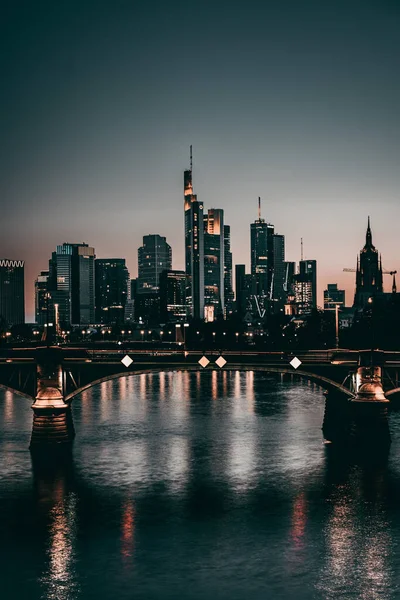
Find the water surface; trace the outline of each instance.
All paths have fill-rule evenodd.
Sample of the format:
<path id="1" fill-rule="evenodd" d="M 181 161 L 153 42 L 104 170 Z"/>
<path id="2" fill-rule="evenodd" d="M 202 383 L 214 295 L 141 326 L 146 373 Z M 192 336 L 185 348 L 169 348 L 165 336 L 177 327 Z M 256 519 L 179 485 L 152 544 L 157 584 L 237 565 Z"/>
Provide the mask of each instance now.
<path id="1" fill-rule="evenodd" d="M 397 412 L 391 415 L 392 446 L 387 460 L 368 461 L 336 454 L 324 444 L 321 431 L 325 399 L 320 387 L 274 378 L 259 372 L 202 372 L 135 375 L 104 383 L 73 399 L 73 414 L 77 436 L 70 456 L 34 461 L 28 449 L 32 420 L 30 402 L 0 389 L 0 562 L 2 598 L 9 599 L 166 599 L 267 599 L 400 598 L 400 424 Z"/>

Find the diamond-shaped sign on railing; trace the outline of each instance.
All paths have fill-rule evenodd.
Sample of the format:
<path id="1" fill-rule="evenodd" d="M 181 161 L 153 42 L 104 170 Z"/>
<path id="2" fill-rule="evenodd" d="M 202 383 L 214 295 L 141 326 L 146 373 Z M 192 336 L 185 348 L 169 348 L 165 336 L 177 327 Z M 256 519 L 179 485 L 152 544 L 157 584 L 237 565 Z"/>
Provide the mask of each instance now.
<path id="1" fill-rule="evenodd" d="M 133 360 L 127 355 L 125 355 L 123 359 L 121 361 L 124 366 L 128 368 L 133 362 Z"/>
<path id="2" fill-rule="evenodd" d="M 294 357 L 290 362 L 289 364 L 295 369 L 296 369 L 302 364 L 300 360 L 296 357 Z"/>
<path id="3" fill-rule="evenodd" d="M 198 362 L 203 368 L 207 367 L 210 361 L 208 360 L 206 356 L 203 356 Z"/>
<path id="4" fill-rule="evenodd" d="M 221 355 L 215 362 L 221 369 L 227 362 Z"/>

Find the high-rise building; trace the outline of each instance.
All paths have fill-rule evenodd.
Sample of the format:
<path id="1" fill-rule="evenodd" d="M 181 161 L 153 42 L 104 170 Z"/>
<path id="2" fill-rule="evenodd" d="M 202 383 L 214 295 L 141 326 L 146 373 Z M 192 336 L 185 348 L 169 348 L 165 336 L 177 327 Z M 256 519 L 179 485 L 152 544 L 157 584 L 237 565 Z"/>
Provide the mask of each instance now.
<path id="1" fill-rule="evenodd" d="M 272 299 L 272 280 L 274 260 L 273 254 L 274 246 L 273 238 L 274 234 L 274 226 L 266 222 L 261 216 L 261 201 L 259 197 L 258 214 L 258 218 L 251 225 L 251 275 L 253 276 L 255 285 L 255 295 L 261 298 Z"/>
<path id="2" fill-rule="evenodd" d="M 310 314 L 317 306 L 317 265 L 316 260 L 301 260 L 299 264 L 299 272 L 294 277 L 294 289 L 295 301 L 297 308 L 297 314 L 304 315 Z"/>
<path id="3" fill-rule="evenodd" d="M 245 274 L 245 265 L 239 264 L 235 266 L 235 295 L 236 311 L 239 316 L 243 318 L 248 311 L 253 311 L 252 303 L 252 299 L 254 295 L 254 277 L 250 274 Z"/>
<path id="4" fill-rule="evenodd" d="M 0 317 L 4 319 L 9 326 L 25 323 L 24 293 L 24 261 L 18 260 L 0 259 Z"/>
<path id="5" fill-rule="evenodd" d="M 233 265 L 231 248 L 230 241 L 230 225 L 224 225 L 224 301 L 225 305 L 224 314 L 225 318 L 233 313 L 234 306 L 233 305 L 234 297 L 233 290 L 233 286 L 232 269 Z"/>
<path id="6" fill-rule="evenodd" d="M 273 260 L 272 289 L 273 311 L 276 313 L 283 312 L 286 300 L 285 281 L 286 277 L 285 258 L 285 240 L 284 235 L 274 234 L 273 237 Z"/>
<path id="7" fill-rule="evenodd" d="M 49 271 L 42 271 L 37 277 L 35 281 L 35 320 L 36 324 L 42 326 L 47 323 L 48 315 L 48 287 Z"/>
<path id="8" fill-rule="evenodd" d="M 125 259 L 117 258 L 110 259 L 95 259 L 95 317 L 96 323 L 108 324 L 124 322 L 125 310 L 128 294 L 129 273 L 125 263 Z"/>
<path id="9" fill-rule="evenodd" d="M 324 292 L 324 310 L 334 309 L 337 304 L 341 305 L 341 307 L 345 307 L 345 290 L 338 289 L 338 284 L 327 284 L 327 288 Z"/>
<path id="10" fill-rule="evenodd" d="M 224 264 L 225 266 L 224 253 L 225 246 L 224 239 L 224 217 L 222 209 L 210 209 L 204 215 L 204 305 L 213 309 L 207 311 L 215 316 L 224 314 Z"/>
<path id="11" fill-rule="evenodd" d="M 192 147 L 190 147 L 190 169 L 184 171 L 184 201 L 185 223 L 185 270 L 187 277 L 187 289 L 186 298 L 189 315 L 196 319 L 203 319 L 204 315 L 204 235 L 203 212 L 203 204 L 197 200 L 197 195 L 193 194 L 192 167 Z"/>
<path id="12" fill-rule="evenodd" d="M 53 304 L 59 304 L 58 312 L 60 321 L 76 325 L 83 325 L 95 322 L 95 298 L 94 269 L 95 249 L 84 243 L 73 244 L 65 243 L 58 246 L 49 263 L 49 275 L 48 286 Z"/>
<path id="13" fill-rule="evenodd" d="M 186 320 L 187 316 L 186 293 L 186 276 L 185 271 L 171 270 L 161 272 L 160 279 L 160 310 L 161 322 L 182 322 Z"/>
<path id="14" fill-rule="evenodd" d="M 356 283 L 356 289 L 354 301 L 354 307 L 359 308 L 363 308 L 368 302 L 369 298 L 383 292 L 382 261 L 378 255 L 378 251 L 372 243 L 372 234 L 370 226 L 370 219 L 368 216 L 368 222 L 366 234 L 366 241 L 364 247 L 360 252 L 359 259 L 357 256 Z"/>
<path id="15" fill-rule="evenodd" d="M 166 242 L 166 238 L 156 234 L 143 236 L 143 244 L 138 250 L 138 267 L 137 290 L 137 294 L 159 294 L 159 282 L 160 274 L 165 270 L 170 270 L 172 267 L 172 253 L 171 246 Z"/>
<path id="16" fill-rule="evenodd" d="M 235 264 L 235 302 L 236 312 L 241 316 L 244 314 L 245 308 L 243 300 L 243 295 L 242 293 L 244 289 L 245 271 L 245 264 Z"/>

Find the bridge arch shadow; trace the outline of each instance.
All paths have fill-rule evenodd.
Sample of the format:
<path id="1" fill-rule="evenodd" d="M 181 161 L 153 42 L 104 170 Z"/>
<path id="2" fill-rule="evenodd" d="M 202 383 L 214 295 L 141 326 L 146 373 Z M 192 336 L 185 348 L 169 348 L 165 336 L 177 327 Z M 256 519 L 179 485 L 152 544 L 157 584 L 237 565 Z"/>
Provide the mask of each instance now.
<path id="1" fill-rule="evenodd" d="M 301 370 L 294 371 L 285 367 L 275 367 L 253 366 L 246 365 L 244 366 L 236 366 L 224 367 L 223 370 L 232 372 L 241 371 L 256 371 L 268 374 L 288 374 L 303 380 L 315 383 L 327 391 L 334 391 L 341 394 L 348 399 L 355 397 L 353 393 L 343 385 L 335 381 L 320 375 Z M 65 402 L 70 403 L 77 396 L 87 390 L 97 385 L 108 381 L 125 377 L 131 377 L 136 375 L 177 372 L 196 372 L 219 371 L 221 369 L 211 368 L 201 370 L 196 366 L 179 366 L 179 368 L 151 368 L 126 371 L 110 374 L 92 381 L 76 389 L 65 397 Z"/>

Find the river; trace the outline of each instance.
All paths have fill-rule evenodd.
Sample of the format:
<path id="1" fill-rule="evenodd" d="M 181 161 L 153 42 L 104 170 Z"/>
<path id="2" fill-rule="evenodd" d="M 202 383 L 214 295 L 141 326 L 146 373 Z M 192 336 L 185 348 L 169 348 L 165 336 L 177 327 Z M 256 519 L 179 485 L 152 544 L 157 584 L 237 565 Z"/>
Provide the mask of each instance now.
<path id="1" fill-rule="evenodd" d="M 33 458 L 28 449 L 32 423 L 30 401 L 0 389 L 0 550 L 1 596 L 4 600 L 141 599 L 223 600 L 255 599 L 400 599 L 400 413 L 393 412 L 389 418 L 393 441 L 388 458 L 362 460 L 339 452 L 323 442 L 321 428 L 325 406 L 322 388 L 257 372 L 204 371 L 143 374 L 110 381 L 89 389 L 72 401 L 76 436 L 71 454 Z"/>

